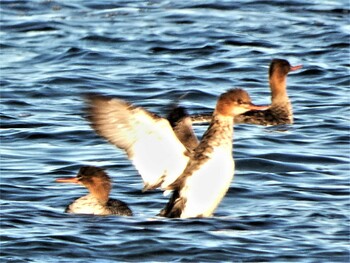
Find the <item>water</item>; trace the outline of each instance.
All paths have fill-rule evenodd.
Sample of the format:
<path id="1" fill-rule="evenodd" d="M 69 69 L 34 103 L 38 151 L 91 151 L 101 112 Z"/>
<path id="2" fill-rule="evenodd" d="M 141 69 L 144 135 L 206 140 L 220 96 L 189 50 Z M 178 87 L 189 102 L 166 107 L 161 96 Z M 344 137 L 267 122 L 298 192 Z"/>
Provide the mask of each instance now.
<path id="1" fill-rule="evenodd" d="M 349 262 L 349 41 L 349 1 L 260 1 L 256 0 L 226 1 L 12 1 L 3 0 L 1 6 L 1 262 L 148 262 L 186 261 L 197 262 Z M 121 97 L 162 115 L 170 102 L 187 93 L 181 104 L 194 114 L 211 110 L 218 95 L 231 87 L 241 87 L 247 90 L 255 103 L 268 104 L 267 69 L 271 58 L 286 58 L 293 64 L 303 64 L 303 69 L 289 75 L 288 91 L 294 107 L 295 124 L 283 130 L 249 125 L 236 125 L 234 148 L 236 171 L 234 182 L 213 218 L 178 220 L 159 218 L 155 216 L 167 201 L 159 191 L 143 193 L 141 179 L 123 153 L 97 136 L 84 118 L 83 93 L 94 92 Z M 115 182 L 112 196 L 128 203 L 135 213 L 133 218 L 68 215 L 62 212 L 68 203 L 86 192 L 84 188 L 54 183 L 56 177 L 74 175 L 83 164 L 105 167 Z M 201 126 L 196 128 L 199 137 L 206 128 Z"/>

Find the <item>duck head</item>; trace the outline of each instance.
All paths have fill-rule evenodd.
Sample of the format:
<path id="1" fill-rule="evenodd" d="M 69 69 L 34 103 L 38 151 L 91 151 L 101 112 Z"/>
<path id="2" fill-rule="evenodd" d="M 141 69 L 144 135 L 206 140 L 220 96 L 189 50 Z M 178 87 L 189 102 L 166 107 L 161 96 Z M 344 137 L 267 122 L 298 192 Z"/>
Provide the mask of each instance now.
<path id="1" fill-rule="evenodd" d="M 90 193 L 94 196 L 102 203 L 106 203 L 109 198 L 109 194 L 111 190 L 111 181 L 109 177 L 105 171 L 101 168 L 92 166 L 85 166 L 81 167 L 76 177 L 70 178 L 60 178 L 55 180 L 56 182 L 65 183 L 72 183 L 84 185 L 88 189 Z"/>
<path id="2" fill-rule="evenodd" d="M 253 104 L 248 93 L 242 89 L 232 89 L 222 94 L 221 94 L 218 100 L 215 111 L 217 115 L 218 114 L 225 116 L 230 116 L 235 117 L 233 116 L 239 115 L 251 110 L 264 110 L 268 109 L 268 106 L 258 106 Z"/>

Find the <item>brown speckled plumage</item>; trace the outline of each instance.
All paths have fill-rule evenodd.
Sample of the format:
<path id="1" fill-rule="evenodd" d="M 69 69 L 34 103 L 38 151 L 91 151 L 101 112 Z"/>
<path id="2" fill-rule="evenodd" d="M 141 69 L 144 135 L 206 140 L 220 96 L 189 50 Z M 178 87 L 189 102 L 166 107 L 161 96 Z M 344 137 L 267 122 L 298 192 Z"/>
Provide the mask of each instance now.
<path id="1" fill-rule="evenodd" d="M 166 189 L 173 190 L 173 194 L 165 208 L 159 213 L 159 216 L 174 218 L 181 217 L 181 212 L 183 211 L 186 204 L 186 198 L 180 195 L 180 190 L 184 188 L 187 178 L 192 175 L 194 171 L 200 169 L 203 164 L 210 160 L 210 159 L 215 147 L 219 147 L 222 145 L 227 145 L 232 153 L 233 124 L 233 118 L 228 118 L 224 121 L 222 121 L 214 115 L 208 129 L 203 136 L 203 138 L 197 148 L 195 148 L 191 156 L 191 158 L 186 168 L 181 176 L 173 183 Z"/>
<path id="2" fill-rule="evenodd" d="M 160 216 L 171 217 L 182 217 L 188 201 L 187 191 L 190 191 L 188 183 L 189 178 L 202 169 L 205 163 L 212 162 L 213 154 L 217 149 L 221 149 L 228 154 L 233 163 L 232 152 L 233 127 L 235 108 L 240 108 L 249 107 L 251 103 L 249 96 L 245 91 L 237 89 L 226 92 L 220 96 L 210 124 L 199 145 L 195 148 L 187 165 L 183 173 L 171 184 L 167 188 L 167 190 L 174 190 L 173 194 L 165 208 L 159 213 Z M 202 217 L 212 212 L 202 211 L 204 212 L 191 215 L 191 217 Z M 217 205 L 221 200 L 222 196 L 217 196 Z M 234 170 L 228 172 L 233 176 Z M 206 185 L 211 182 L 202 182 Z M 228 190 L 222 189 L 223 193 L 224 193 Z M 216 178 L 214 174 L 212 178 Z"/>

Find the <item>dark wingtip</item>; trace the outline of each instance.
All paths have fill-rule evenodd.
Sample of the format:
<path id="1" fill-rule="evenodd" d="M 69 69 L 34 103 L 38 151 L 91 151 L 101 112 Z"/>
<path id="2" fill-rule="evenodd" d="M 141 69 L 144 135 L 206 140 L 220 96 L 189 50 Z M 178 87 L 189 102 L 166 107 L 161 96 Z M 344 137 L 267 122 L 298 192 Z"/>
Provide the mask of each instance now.
<path id="1" fill-rule="evenodd" d="M 179 121 L 184 118 L 189 116 L 185 108 L 180 106 L 175 106 L 177 107 L 172 108 L 170 112 L 168 113 L 167 118 L 167 119 L 170 123 L 172 127 L 174 127 L 178 121 Z"/>

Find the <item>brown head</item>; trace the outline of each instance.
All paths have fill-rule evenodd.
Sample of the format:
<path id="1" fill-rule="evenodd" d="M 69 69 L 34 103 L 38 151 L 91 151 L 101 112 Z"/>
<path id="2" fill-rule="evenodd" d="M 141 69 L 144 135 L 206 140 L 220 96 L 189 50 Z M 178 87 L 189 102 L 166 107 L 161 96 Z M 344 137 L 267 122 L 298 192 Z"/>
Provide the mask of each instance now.
<path id="1" fill-rule="evenodd" d="M 290 64 L 287 60 L 281 59 L 273 59 L 270 64 L 269 71 L 269 78 L 270 86 L 272 94 L 272 98 L 274 98 L 280 96 L 287 96 L 286 91 L 286 79 L 289 72 L 297 70 L 303 67 L 301 66 L 303 65 L 291 66 Z"/>
<path id="2" fill-rule="evenodd" d="M 80 169 L 76 177 L 70 178 L 60 178 L 55 180 L 56 182 L 71 183 L 81 184 L 88 188 L 89 192 L 97 198 L 103 204 L 107 202 L 109 198 L 109 194 L 112 187 L 111 185 L 111 181 L 109 177 L 105 171 L 101 168 L 92 166 L 84 166 L 80 168 Z"/>
<path id="3" fill-rule="evenodd" d="M 248 93 L 242 89 L 232 89 L 220 95 L 219 99 L 218 99 L 215 111 L 217 115 L 218 114 L 225 116 L 230 116 L 234 117 L 235 116 L 246 112 L 250 110 L 265 110 L 269 107 L 267 106 L 257 106 L 253 104 L 252 103 L 250 97 Z"/>

